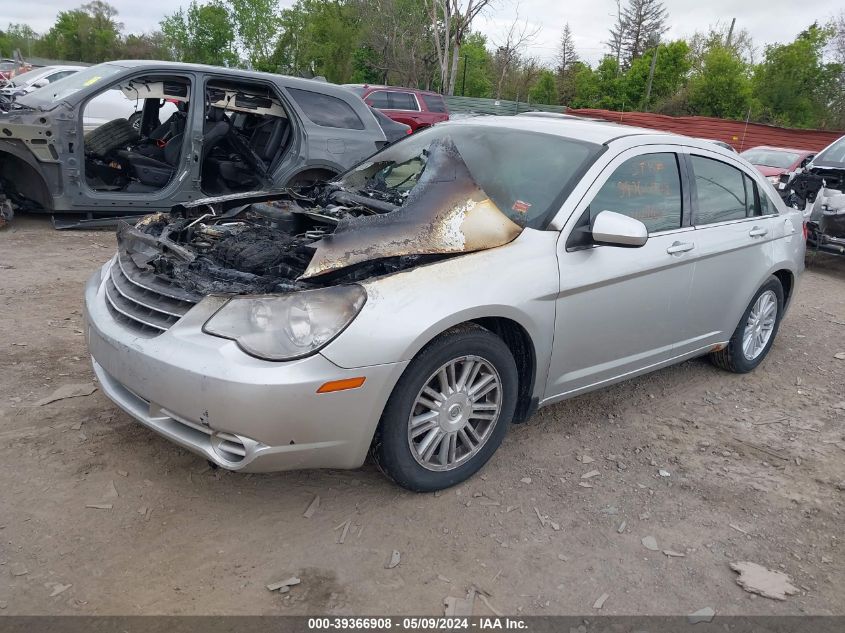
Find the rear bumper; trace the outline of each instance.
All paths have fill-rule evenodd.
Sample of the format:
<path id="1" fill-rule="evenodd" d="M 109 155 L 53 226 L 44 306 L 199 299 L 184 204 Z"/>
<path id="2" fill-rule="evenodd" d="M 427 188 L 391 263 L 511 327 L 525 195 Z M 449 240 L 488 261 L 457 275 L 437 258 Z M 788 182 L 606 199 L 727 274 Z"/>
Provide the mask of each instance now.
<path id="1" fill-rule="evenodd" d="M 180 321 L 158 337 L 148 338 L 134 333 L 110 314 L 103 295 L 102 274 L 108 270 L 108 265 L 90 279 L 85 290 L 86 339 L 102 390 L 114 403 L 146 427 L 225 468 L 247 472 L 259 472 L 308 468 L 356 468 L 363 463 L 385 403 L 407 362 L 352 369 L 341 369 L 319 354 L 297 361 L 277 363 L 258 360 L 241 352 L 233 342 L 201 333 L 202 324 L 214 313 L 224 299 L 210 296 L 191 309 Z M 318 387 L 328 381 L 365 375 L 365 384 L 358 389 L 317 395 Z"/>

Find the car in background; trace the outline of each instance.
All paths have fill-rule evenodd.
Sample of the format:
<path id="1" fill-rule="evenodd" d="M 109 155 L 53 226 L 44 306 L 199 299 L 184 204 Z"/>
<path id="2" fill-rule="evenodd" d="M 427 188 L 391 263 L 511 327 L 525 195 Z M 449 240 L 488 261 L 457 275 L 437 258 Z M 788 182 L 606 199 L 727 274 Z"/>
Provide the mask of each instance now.
<path id="1" fill-rule="evenodd" d="M 494 454 L 512 423 L 526 420 L 536 409 L 692 358 L 708 355 L 716 366 L 739 374 L 754 370 L 770 352 L 805 263 L 802 213 L 786 207 L 760 173 L 734 153 L 701 140 L 607 123 L 508 116 L 443 123 L 393 143 L 330 183 L 269 195 L 249 194 L 185 204 L 118 230 L 116 255 L 92 275 L 85 288 L 84 331 L 102 393 L 144 426 L 224 468 L 245 472 L 319 468 L 358 468 L 370 452 L 381 469 L 403 487 L 418 491 L 440 490 L 469 478 Z"/>
<path id="2" fill-rule="evenodd" d="M 32 68 L 31 65 L 11 59 L 0 59 L 0 86 L 2 82 L 10 80 L 16 73 L 21 73 L 27 71 Z"/>
<path id="3" fill-rule="evenodd" d="M 388 117 L 393 120 L 409 126 L 413 132 L 426 128 L 441 122 L 449 120 L 449 113 L 443 96 L 435 92 L 408 88 L 385 86 L 378 86 L 354 84 L 345 84 L 346 88 L 350 89 L 363 99 L 366 104 L 381 111 Z"/>
<path id="4" fill-rule="evenodd" d="M 392 120 L 379 110 L 371 107 L 371 111 L 378 121 L 389 143 L 395 142 L 413 133 L 411 127 L 397 121 Z"/>
<path id="5" fill-rule="evenodd" d="M 0 94 L 13 98 L 33 91 L 46 86 L 67 76 L 86 68 L 82 66 L 60 65 L 36 68 L 22 73 L 15 74 L 4 86 L 0 87 Z"/>
<path id="6" fill-rule="evenodd" d="M 13 110 L 0 116 L 0 202 L 14 210 L 54 213 L 93 213 L 116 216 L 144 213 L 209 197 L 259 190 L 267 191 L 328 180 L 387 145 L 387 138 L 372 110 L 350 91 L 332 84 L 272 74 L 177 62 L 127 60 L 94 65 L 16 99 Z"/>
<path id="7" fill-rule="evenodd" d="M 789 174 L 808 165 L 813 159 L 816 152 L 800 149 L 779 148 L 766 146 L 759 146 L 743 151 L 740 155 L 754 165 L 774 186 L 778 186 L 781 175 Z"/>

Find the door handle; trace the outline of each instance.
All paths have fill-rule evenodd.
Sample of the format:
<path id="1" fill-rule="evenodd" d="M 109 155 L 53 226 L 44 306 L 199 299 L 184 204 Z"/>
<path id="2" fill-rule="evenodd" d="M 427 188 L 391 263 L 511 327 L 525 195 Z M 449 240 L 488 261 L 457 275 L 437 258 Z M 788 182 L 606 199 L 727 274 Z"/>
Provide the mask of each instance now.
<path id="1" fill-rule="evenodd" d="M 749 236 L 753 238 L 766 236 L 768 233 L 767 229 L 755 226 L 749 232 Z"/>
<path id="2" fill-rule="evenodd" d="M 667 253 L 672 255 L 679 254 L 690 251 L 695 247 L 695 243 L 684 243 L 677 241 L 670 245 L 667 249 Z"/>

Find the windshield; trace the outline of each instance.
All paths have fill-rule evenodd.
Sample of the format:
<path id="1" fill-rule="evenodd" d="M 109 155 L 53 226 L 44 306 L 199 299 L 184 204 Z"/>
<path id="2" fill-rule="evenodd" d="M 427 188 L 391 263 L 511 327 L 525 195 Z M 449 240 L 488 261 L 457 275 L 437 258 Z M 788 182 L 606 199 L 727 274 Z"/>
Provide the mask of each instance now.
<path id="1" fill-rule="evenodd" d="M 817 156 L 814 163 L 823 164 L 845 164 L 845 137 L 842 137 Z"/>
<path id="2" fill-rule="evenodd" d="M 364 191 L 399 204 L 409 197 L 426 168 L 426 162 L 433 148 L 447 144 L 455 147 L 473 180 L 508 218 L 522 227 L 544 229 L 579 177 L 601 151 L 601 146 L 552 135 L 485 125 L 461 124 L 436 126 L 420 132 L 374 155 L 368 160 L 345 174 L 338 183 L 345 188 Z M 437 174 L 438 179 L 449 180 L 449 174 Z"/>
<path id="3" fill-rule="evenodd" d="M 79 91 L 103 82 L 106 79 L 122 71 L 122 67 L 109 64 L 100 64 L 70 75 L 54 82 L 43 88 L 18 99 L 19 103 L 30 106 L 44 106 L 62 101 Z"/>
<path id="4" fill-rule="evenodd" d="M 13 84 L 18 85 L 23 85 L 27 84 L 27 82 L 36 80 L 45 73 L 45 68 L 39 68 L 15 75 L 11 80 Z"/>
<path id="5" fill-rule="evenodd" d="M 796 153 L 792 152 L 767 149 L 752 149 L 746 151 L 741 154 L 746 160 L 755 165 L 779 168 L 788 168 L 797 162 L 800 156 Z"/>

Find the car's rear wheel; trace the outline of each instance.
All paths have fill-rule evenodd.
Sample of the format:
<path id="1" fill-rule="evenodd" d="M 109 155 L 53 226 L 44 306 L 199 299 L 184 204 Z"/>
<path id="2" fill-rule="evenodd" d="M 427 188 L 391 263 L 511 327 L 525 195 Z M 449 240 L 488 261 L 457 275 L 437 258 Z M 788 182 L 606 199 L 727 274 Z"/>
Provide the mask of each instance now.
<path id="1" fill-rule="evenodd" d="M 416 491 L 434 491 L 454 485 L 468 478 L 486 463 L 501 443 L 512 420 L 516 402 L 518 378 L 516 365 L 510 350 L 500 338 L 480 326 L 469 324 L 448 331 L 424 348 L 410 364 L 397 384 L 385 408 L 373 451 L 379 467 L 400 486 Z"/>
<path id="2" fill-rule="evenodd" d="M 784 300 L 783 288 L 779 280 L 772 275 L 758 291 L 752 299 L 730 341 L 726 347 L 710 355 L 713 363 L 720 368 L 737 373 L 748 373 L 759 365 L 767 355 L 775 339 L 783 312 Z"/>

